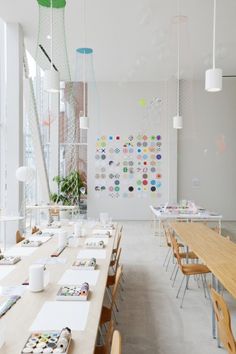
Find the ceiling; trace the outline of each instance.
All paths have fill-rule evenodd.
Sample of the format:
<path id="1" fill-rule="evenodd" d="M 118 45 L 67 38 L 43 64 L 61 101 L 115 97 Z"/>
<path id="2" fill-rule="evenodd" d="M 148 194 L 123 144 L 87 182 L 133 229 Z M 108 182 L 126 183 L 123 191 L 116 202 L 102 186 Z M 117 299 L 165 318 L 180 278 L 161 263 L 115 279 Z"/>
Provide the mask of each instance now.
<path id="1" fill-rule="evenodd" d="M 87 45 L 94 49 L 94 67 L 97 81 L 115 81 L 119 82 L 132 81 L 157 81 L 168 78 L 174 75 L 176 71 L 176 23 L 172 20 L 177 13 L 177 0 L 86 0 L 87 26 Z M 181 14 L 186 16 L 184 21 L 181 21 L 181 75 L 203 78 L 205 69 L 211 67 L 212 39 L 212 22 L 213 0 L 181 0 Z M 216 35 L 217 47 L 216 52 L 217 56 L 216 65 L 222 68 L 224 75 L 236 74 L 236 0 L 217 0 L 217 31 Z M 36 47 L 38 20 L 38 6 L 36 0 L 0 0 L 0 17 L 7 22 L 18 22 L 22 24 L 26 40 L 26 46 L 33 56 Z M 67 5 L 65 9 L 65 23 L 67 43 L 71 72 L 74 73 L 75 49 L 84 45 L 83 40 L 84 35 L 83 20 L 83 0 L 67 0 Z"/>

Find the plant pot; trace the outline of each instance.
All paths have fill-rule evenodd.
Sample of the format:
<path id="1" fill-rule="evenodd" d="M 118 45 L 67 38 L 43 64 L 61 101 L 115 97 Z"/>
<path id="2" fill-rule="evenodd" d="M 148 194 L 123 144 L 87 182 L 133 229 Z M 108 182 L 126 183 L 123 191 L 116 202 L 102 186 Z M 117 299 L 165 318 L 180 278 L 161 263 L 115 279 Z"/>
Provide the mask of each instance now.
<path id="1" fill-rule="evenodd" d="M 70 217 L 70 210 L 66 209 L 61 209 L 60 212 L 60 219 L 69 219 Z"/>

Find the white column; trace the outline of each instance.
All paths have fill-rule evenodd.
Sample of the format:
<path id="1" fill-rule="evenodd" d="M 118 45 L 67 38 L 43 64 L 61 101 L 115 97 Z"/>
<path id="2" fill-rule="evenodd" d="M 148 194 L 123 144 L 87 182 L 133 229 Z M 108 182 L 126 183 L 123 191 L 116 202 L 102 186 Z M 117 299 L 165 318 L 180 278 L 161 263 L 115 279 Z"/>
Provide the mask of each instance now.
<path id="1" fill-rule="evenodd" d="M 6 61 L 5 65 L 6 85 L 6 95 L 5 100 L 6 128 L 5 132 L 6 150 L 5 164 L 6 168 L 7 193 L 6 202 L 6 214 L 18 214 L 21 208 L 23 192 L 22 184 L 19 184 L 16 179 L 15 172 L 17 168 L 23 164 L 23 33 L 20 25 L 13 23 L 7 23 L 5 28 L 6 50 Z M 11 243 L 15 241 L 15 232 L 18 227 L 17 222 L 12 222 L 7 224 L 6 230 L 7 242 Z"/>
<path id="2" fill-rule="evenodd" d="M 52 120 L 50 128 L 50 163 L 49 180 L 50 188 L 51 192 L 55 193 L 59 192 L 58 191 L 57 183 L 53 182 L 53 177 L 59 175 L 59 113 L 60 109 L 59 104 L 59 93 L 52 93 L 54 94 L 50 94 L 50 108 L 51 112 Z"/>

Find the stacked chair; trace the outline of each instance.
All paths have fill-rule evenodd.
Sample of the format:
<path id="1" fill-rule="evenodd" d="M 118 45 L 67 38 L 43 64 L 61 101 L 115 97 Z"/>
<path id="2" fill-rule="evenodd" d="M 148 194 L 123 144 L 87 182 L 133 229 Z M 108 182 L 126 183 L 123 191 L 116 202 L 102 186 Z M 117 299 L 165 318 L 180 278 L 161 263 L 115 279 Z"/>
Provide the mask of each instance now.
<path id="1" fill-rule="evenodd" d="M 109 304 L 103 305 L 101 313 L 99 329 L 99 333 L 103 340 L 103 344 L 96 346 L 94 354 L 121 354 L 121 337 L 119 331 L 114 330 L 114 319 L 117 325 L 116 312 L 120 311 L 118 310 L 117 301 L 119 289 L 122 288 L 121 282 L 123 271 L 123 267 L 120 263 L 121 249 L 120 245 L 122 234 L 123 227 L 121 227 L 117 235 L 116 244 L 113 250 L 112 254 L 112 258 L 110 264 L 110 273 L 107 278 L 106 291 L 108 295 Z M 102 338 L 104 337 L 103 333 L 105 330 L 105 339 Z"/>

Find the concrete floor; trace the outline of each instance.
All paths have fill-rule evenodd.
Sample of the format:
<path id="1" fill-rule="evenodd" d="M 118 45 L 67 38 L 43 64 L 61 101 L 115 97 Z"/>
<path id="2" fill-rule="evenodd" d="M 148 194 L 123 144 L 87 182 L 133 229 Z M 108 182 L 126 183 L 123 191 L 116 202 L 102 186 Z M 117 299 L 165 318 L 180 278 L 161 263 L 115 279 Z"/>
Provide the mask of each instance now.
<path id="1" fill-rule="evenodd" d="M 182 276 L 178 276 L 175 288 L 171 287 L 170 277 L 172 266 L 167 273 L 162 265 L 168 248 L 160 244 L 159 238 L 154 236 L 150 222 L 136 222 L 123 222 L 124 228 L 122 243 L 122 261 L 124 268 L 126 281 L 125 286 L 124 301 L 120 303 L 120 311 L 118 315 L 118 327 L 122 333 L 123 343 L 123 354 L 222 354 L 227 353 L 224 349 L 218 348 L 211 335 L 211 305 L 209 299 L 205 299 L 202 287 L 198 288 L 194 279 L 190 283 L 190 290 L 187 291 L 183 309 L 179 309 L 180 300 L 175 298 Z M 233 326 L 236 332 L 236 301 L 225 292 L 226 301 L 229 305 L 233 320 Z M 224 234 L 230 234 L 236 240 L 236 223 L 223 223 Z"/>

